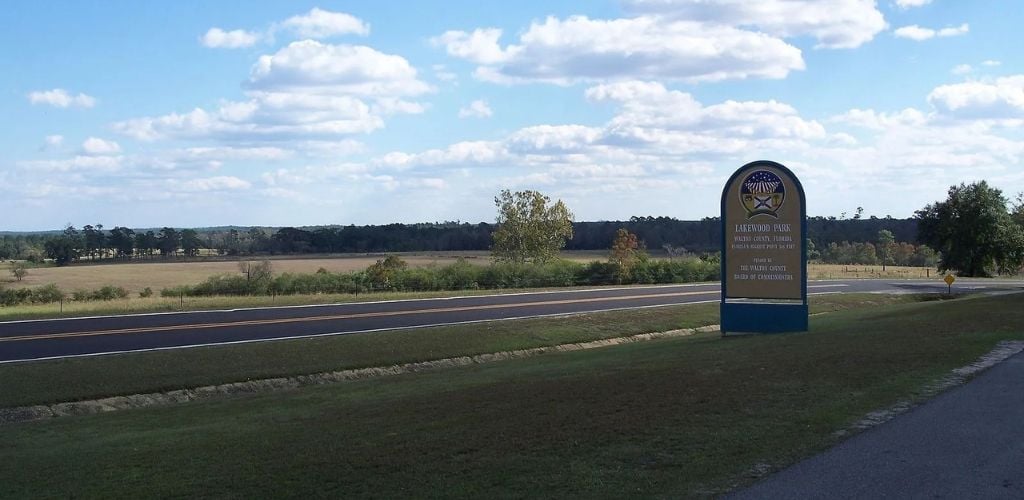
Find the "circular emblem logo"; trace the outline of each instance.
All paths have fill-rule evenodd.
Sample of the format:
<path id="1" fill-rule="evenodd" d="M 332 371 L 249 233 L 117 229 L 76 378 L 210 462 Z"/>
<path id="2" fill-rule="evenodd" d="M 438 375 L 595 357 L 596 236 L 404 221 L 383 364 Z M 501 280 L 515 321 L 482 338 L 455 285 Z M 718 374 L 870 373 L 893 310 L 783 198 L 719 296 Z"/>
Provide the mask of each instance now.
<path id="1" fill-rule="evenodd" d="M 777 212 L 785 202 L 785 187 L 778 175 L 766 170 L 758 170 L 749 174 L 743 181 L 740 188 L 740 200 L 747 213 L 747 219 L 760 215 L 767 215 L 777 218 Z"/>

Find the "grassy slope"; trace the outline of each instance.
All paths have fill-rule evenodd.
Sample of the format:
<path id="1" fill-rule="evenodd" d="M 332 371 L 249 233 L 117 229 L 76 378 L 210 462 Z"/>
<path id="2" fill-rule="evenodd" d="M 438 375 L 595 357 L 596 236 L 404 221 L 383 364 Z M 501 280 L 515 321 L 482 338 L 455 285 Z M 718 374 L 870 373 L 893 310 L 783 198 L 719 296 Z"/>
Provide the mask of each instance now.
<path id="1" fill-rule="evenodd" d="M 1022 295 L 934 303 L 902 304 L 814 317 L 810 333 L 723 339 L 716 335 L 664 340 L 477 366 L 200 403 L 0 427 L 0 496 L 208 495 L 232 496 L 457 497 L 561 497 L 706 496 L 750 480 L 747 472 L 762 463 L 778 467 L 834 443 L 833 433 L 867 412 L 914 394 L 922 385 L 978 357 L 1002 338 L 1024 338 Z"/>
<path id="2" fill-rule="evenodd" d="M 211 347 L 0 365 L 0 407 L 57 402 L 143 392 L 151 392 L 220 383 L 357 368 L 371 367 L 568 343 L 714 324 L 718 323 L 718 303 L 590 314 L 558 319 L 547 318 L 450 326 L 433 328 Z M 812 311 L 819 312 L 877 304 L 916 300 L 913 296 L 864 295 L 826 295 L 812 297 Z"/>

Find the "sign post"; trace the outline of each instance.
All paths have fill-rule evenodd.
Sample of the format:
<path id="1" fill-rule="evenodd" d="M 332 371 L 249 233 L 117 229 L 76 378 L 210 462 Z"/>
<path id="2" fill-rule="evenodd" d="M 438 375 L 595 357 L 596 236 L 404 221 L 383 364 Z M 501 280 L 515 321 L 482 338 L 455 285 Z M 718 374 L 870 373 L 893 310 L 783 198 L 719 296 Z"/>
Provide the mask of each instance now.
<path id="1" fill-rule="evenodd" d="M 955 281 L 955 277 L 951 274 L 947 274 L 944 279 L 948 289 L 946 294 L 951 295 L 951 287 L 952 285 Z"/>
<path id="2" fill-rule="evenodd" d="M 738 333 L 768 333 L 808 330 L 806 219 L 805 195 L 801 183 L 787 167 L 773 161 L 756 161 L 743 166 L 732 175 L 724 187 L 721 200 L 723 241 L 721 265 L 722 285 L 720 312 L 722 335 Z"/>

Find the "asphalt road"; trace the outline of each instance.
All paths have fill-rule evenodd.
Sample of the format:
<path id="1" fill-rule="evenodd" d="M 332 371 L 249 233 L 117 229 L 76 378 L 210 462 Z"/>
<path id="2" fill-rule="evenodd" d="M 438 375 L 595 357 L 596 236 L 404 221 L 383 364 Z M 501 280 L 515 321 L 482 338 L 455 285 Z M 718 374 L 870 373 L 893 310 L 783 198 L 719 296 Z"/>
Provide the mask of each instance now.
<path id="1" fill-rule="evenodd" d="M 1008 499 L 1024 498 L 1024 357 L 1022 352 L 993 367 L 965 385 L 944 393 L 923 405 L 885 424 L 862 433 L 819 455 L 798 464 L 728 498 L 735 499 L 861 499 L 889 498 Z"/>
<path id="2" fill-rule="evenodd" d="M 621 309 L 654 307 L 719 300 L 719 285 L 715 283 L 660 286 L 584 289 L 565 291 L 365 303 L 114 316 L 70 319 L 0 322 L 0 363 L 197 346 L 367 332 L 462 323 Z M 892 292 L 943 291 L 946 285 L 938 281 L 837 280 L 809 282 L 808 293 Z M 988 281 L 956 283 L 959 291 L 979 291 L 997 288 L 1023 288 L 1024 282 Z"/>

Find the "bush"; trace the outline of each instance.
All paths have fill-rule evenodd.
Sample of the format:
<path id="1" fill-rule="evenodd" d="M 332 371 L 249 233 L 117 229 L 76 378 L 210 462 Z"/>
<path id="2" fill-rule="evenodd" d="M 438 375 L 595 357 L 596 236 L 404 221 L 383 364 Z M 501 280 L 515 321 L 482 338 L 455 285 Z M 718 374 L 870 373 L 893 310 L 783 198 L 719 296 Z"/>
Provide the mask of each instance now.
<path id="1" fill-rule="evenodd" d="M 161 289 L 161 296 L 167 297 L 188 296 L 294 294 L 363 293 L 368 290 L 383 291 L 425 291 L 548 287 L 589 286 L 623 283 L 672 283 L 717 280 L 720 268 L 716 256 L 700 259 L 693 257 L 669 260 L 638 260 L 628 277 L 621 276 L 616 263 L 596 261 L 584 264 L 563 260 L 552 261 L 544 264 L 495 263 L 488 266 L 475 266 L 461 258 L 449 265 L 409 269 L 398 257 L 389 256 L 361 272 L 333 273 L 321 268 L 317 272 L 300 274 L 284 273 L 270 280 L 248 281 L 245 276 L 231 275 L 213 276 L 196 285 Z"/>
<path id="2" fill-rule="evenodd" d="M 128 291 L 122 287 L 115 287 L 110 285 L 106 285 L 90 293 L 88 297 L 89 300 L 102 300 L 107 301 L 117 299 L 128 298 Z"/>
<path id="3" fill-rule="evenodd" d="M 193 295 L 192 291 L 192 287 L 185 285 L 175 287 L 170 287 L 162 289 L 160 293 L 161 297 L 178 297 L 184 295 L 189 296 Z"/>
<path id="4" fill-rule="evenodd" d="M 28 289 L 0 289 L 0 304 L 7 306 L 14 306 L 29 302 L 32 297 L 32 291 Z"/>
<path id="5" fill-rule="evenodd" d="M 141 291 L 139 293 L 139 297 L 142 298 L 148 298 L 152 296 L 153 295 L 153 291 L 150 287 L 146 287 Z"/>
<path id="6" fill-rule="evenodd" d="M 41 304 L 58 302 L 64 299 L 66 295 L 56 284 L 50 283 L 33 291 L 32 298 L 32 302 Z"/>
<path id="7" fill-rule="evenodd" d="M 476 289 L 480 287 L 479 282 L 479 277 L 481 273 L 481 268 L 468 263 L 465 259 L 460 257 L 452 264 L 440 268 L 436 271 L 439 288 L 447 290 L 455 290 Z"/>

